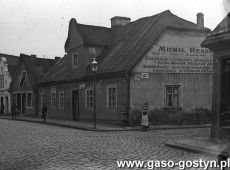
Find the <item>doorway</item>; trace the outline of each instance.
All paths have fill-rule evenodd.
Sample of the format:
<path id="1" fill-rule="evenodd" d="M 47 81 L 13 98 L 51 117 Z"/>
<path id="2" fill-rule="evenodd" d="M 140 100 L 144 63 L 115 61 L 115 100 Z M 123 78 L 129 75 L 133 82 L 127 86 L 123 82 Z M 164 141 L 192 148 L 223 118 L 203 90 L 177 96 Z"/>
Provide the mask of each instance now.
<path id="1" fill-rule="evenodd" d="M 72 106 L 73 120 L 77 120 L 76 121 L 80 120 L 79 109 L 79 90 L 75 90 L 73 91 L 72 92 Z"/>
<path id="2" fill-rule="evenodd" d="M 23 115 L 26 111 L 26 93 L 22 93 L 22 104 L 21 102 L 22 106 L 22 113 Z"/>
<path id="3" fill-rule="evenodd" d="M 20 110 L 21 110 L 21 93 L 17 93 L 17 100 L 16 98 L 17 103 L 16 106 L 17 104 L 17 109 Z"/>
<path id="4" fill-rule="evenodd" d="M 25 114 L 26 110 L 26 93 L 17 93 L 17 109 L 21 111 L 21 114 Z"/>
<path id="5" fill-rule="evenodd" d="M 221 125 L 223 126 L 230 125 L 230 58 L 227 58 L 222 60 L 222 86 L 221 109 Z"/>
<path id="6" fill-rule="evenodd" d="M 9 103 L 8 96 L 6 96 L 5 99 L 5 113 L 9 113 Z"/>

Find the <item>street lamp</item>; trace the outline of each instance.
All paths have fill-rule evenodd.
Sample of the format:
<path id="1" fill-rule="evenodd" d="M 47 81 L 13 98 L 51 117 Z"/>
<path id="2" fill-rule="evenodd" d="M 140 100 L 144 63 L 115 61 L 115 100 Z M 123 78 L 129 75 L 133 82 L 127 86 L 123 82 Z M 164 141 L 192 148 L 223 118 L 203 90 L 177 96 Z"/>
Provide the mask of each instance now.
<path id="1" fill-rule="evenodd" d="M 94 77 L 93 87 L 94 97 L 94 103 L 93 101 L 94 107 L 94 129 L 96 129 L 96 81 Z M 92 70 L 94 73 L 95 76 L 98 68 L 98 64 L 95 57 L 93 57 L 93 60 L 91 64 Z"/>

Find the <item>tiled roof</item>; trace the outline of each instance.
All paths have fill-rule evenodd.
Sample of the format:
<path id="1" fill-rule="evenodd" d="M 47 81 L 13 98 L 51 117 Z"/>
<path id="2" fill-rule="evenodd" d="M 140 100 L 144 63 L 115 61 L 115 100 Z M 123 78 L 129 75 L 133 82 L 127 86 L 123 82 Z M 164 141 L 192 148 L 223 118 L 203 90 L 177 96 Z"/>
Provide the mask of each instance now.
<path id="1" fill-rule="evenodd" d="M 78 29 L 81 34 L 82 34 L 83 38 L 85 44 L 95 44 L 105 46 L 103 45 L 108 45 L 110 41 L 110 30 L 109 28 L 94 26 L 80 24 L 76 24 L 78 25 Z"/>
<path id="2" fill-rule="evenodd" d="M 37 82 L 40 81 L 40 80 L 56 62 L 54 59 L 40 58 L 38 58 L 34 56 L 30 56 L 22 54 L 20 56 L 22 61 L 24 64 L 26 68 L 27 74 L 29 75 L 30 81 L 32 84 Z"/>
<path id="3" fill-rule="evenodd" d="M 219 43 L 221 42 L 228 41 L 230 40 L 230 11 L 226 16 L 216 27 L 212 32 L 201 44 L 201 46 L 206 47 L 213 48 L 220 48 L 217 46 L 222 46 L 224 45 Z M 227 48 L 229 48 L 229 47 L 228 43 L 225 43 Z"/>
<path id="4" fill-rule="evenodd" d="M 107 43 L 107 46 L 98 57 L 100 58 L 97 74 L 102 74 L 120 72 L 126 72 L 130 70 L 141 60 L 144 55 L 152 46 L 158 39 L 165 30 L 170 28 L 179 30 L 192 31 L 204 32 L 206 33 L 211 31 L 206 28 L 202 29 L 198 28 L 197 24 L 190 22 L 176 16 L 169 11 L 165 11 L 161 13 L 153 16 L 152 16 L 139 19 L 124 26 L 112 28 L 108 32 L 108 28 L 104 28 L 92 26 L 92 27 L 83 25 L 79 26 L 80 30 L 86 39 L 83 41 L 93 42 L 98 40 L 100 42 Z M 76 72 L 72 72 L 68 69 L 66 64 L 68 59 L 68 55 L 62 58 L 62 62 L 54 66 L 52 70 L 42 79 L 42 82 L 57 81 L 78 78 L 86 76 L 93 73 L 86 68 L 85 72 L 78 73 Z M 107 37 L 101 39 L 101 35 L 105 35 L 103 37 Z M 104 33 L 103 30 L 107 30 Z"/>
<path id="5" fill-rule="evenodd" d="M 8 65 L 8 69 L 9 73 L 11 76 L 12 78 L 14 76 L 17 66 L 15 65 Z"/>
<path id="6" fill-rule="evenodd" d="M 17 65 L 17 63 L 19 59 L 19 57 L 17 56 L 5 54 L 0 53 L 0 58 L 3 57 L 5 57 L 7 60 L 7 64 L 10 65 Z"/>

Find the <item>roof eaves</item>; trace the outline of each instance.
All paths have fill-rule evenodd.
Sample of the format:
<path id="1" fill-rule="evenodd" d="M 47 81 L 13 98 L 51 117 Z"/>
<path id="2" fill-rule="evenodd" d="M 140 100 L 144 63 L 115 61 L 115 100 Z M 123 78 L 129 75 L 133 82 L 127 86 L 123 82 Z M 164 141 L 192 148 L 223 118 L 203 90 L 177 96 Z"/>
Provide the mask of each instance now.
<path id="1" fill-rule="evenodd" d="M 166 25 L 166 28 L 174 30 L 187 31 L 197 32 L 201 33 L 210 34 L 211 32 L 211 30 L 207 28 L 202 29 L 190 28 L 176 27 L 174 26 Z"/>
<path id="2" fill-rule="evenodd" d="M 96 74 L 92 74 L 82 75 L 84 76 L 68 79 L 55 80 L 47 81 L 41 81 L 36 83 L 36 86 L 41 86 L 51 84 L 68 83 L 76 82 L 76 81 L 80 82 L 85 81 L 91 81 L 92 79 L 105 78 L 111 78 L 111 76 L 121 76 L 125 74 L 127 72 L 123 71 L 119 71 L 115 72 L 103 73 L 98 74 L 94 75 Z"/>

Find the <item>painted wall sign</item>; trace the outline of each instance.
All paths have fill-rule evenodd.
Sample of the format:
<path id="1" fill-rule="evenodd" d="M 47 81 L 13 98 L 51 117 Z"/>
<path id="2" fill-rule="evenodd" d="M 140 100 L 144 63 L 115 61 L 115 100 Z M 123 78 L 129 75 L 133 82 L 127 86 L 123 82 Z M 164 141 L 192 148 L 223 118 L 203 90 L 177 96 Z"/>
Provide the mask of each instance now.
<path id="1" fill-rule="evenodd" d="M 165 73 L 212 73 L 213 71 L 213 59 L 209 50 L 205 48 L 189 47 L 183 47 L 161 46 L 153 46 L 153 47 L 144 58 L 144 62 L 142 62 L 141 71 L 144 72 Z"/>

